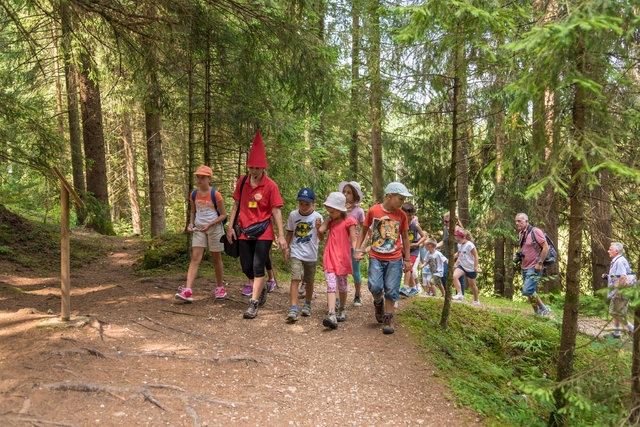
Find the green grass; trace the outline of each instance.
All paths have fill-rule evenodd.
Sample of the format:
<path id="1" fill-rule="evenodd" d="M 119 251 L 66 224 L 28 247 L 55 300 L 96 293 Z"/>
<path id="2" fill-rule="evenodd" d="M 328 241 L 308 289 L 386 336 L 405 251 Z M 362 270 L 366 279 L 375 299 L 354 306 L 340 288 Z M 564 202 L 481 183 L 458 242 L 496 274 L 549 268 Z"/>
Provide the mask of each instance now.
<path id="1" fill-rule="evenodd" d="M 560 335 L 559 322 L 526 314 L 518 302 L 507 312 L 477 309 L 465 304 L 452 304 L 449 329 L 445 331 L 439 327 L 442 300 L 417 300 L 399 315 L 400 322 L 407 326 L 425 353 L 426 357 L 439 368 L 441 377 L 445 378 L 458 402 L 486 416 L 490 425 L 545 425 L 553 406 L 552 394 L 556 387 L 554 379 Z M 572 402 L 571 409 L 572 425 L 608 425 L 619 423 L 624 417 L 629 394 L 630 364 L 630 352 L 623 346 L 607 341 L 590 341 L 591 337 L 579 335 L 574 370 L 576 377 L 566 395 Z M 501 301 L 503 307 L 509 307 L 508 302 Z"/>

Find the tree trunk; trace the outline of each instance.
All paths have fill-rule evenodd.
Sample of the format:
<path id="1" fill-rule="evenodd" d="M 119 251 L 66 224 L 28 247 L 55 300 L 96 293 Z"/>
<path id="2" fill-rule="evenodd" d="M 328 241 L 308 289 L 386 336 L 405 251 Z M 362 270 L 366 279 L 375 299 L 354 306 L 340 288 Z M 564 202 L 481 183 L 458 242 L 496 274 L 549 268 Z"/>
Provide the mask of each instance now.
<path id="1" fill-rule="evenodd" d="M 351 127 L 350 163 L 351 169 L 354 179 L 358 176 L 358 172 L 359 138 L 358 138 L 360 102 L 360 70 L 359 72 L 360 60 L 360 11 L 359 0 L 352 0 L 352 8 L 351 12 L 352 18 L 352 40 L 351 63 L 351 90 L 350 109 L 352 122 Z"/>
<path id="2" fill-rule="evenodd" d="M 194 181 L 195 161 L 194 156 L 195 150 L 194 129 L 195 125 L 194 121 L 193 104 L 193 72 L 194 74 L 193 60 L 190 52 L 189 51 L 188 74 L 188 131 L 187 142 L 188 146 L 187 173 L 188 194 L 194 187 Z M 190 219 L 190 203 L 187 195 L 185 202 L 187 210 L 189 213 L 186 218 L 186 222 L 185 226 L 188 226 Z"/>
<path id="3" fill-rule="evenodd" d="M 608 273 L 608 269 L 610 264 L 610 258 L 608 254 L 608 249 L 612 240 L 611 210 L 610 193 L 610 180 L 608 171 L 601 169 L 597 174 L 600 184 L 599 186 L 595 186 L 590 193 L 589 203 L 590 207 L 589 219 L 591 239 L 592 279 L 592 286 L 594 293 L 599 290 L 607 286 L 606 282 L 602 280 L 602 274 Z"/>
<path id="4" fill-rule="evenodd" d="M 205 80 L 204 103 L 203 141 L 204 164 L 211 167 L 211 89 L 211 69 L 210 38 L 211 34 L 209 31 L 207 35 L 205 57 Z"/>
<path id="5" fill-rule="evenodd" d="M 148 173 L 151 220 L 150 232 L 152 237 L 166 232 L 165 194 L 164 189 L 164 162 L 162 148 L 162 113 L 160 91 L 157 76 L 157 62 L 153 45 L 149 41 L 145 50 L 146 54 L 145 61 L 147 88 L 147 94 L 144 101 L 145 123 L 147 146 Z M 156 7 L 150 6 L 148 12 L 148 16 L 155 19 Z"/>
<path id="6" fill-rule="evenodd" d="M 72 60 L 72 52 L 71 41 L 72 27 L 69 9 L 66 2 L 61 2 L 59 10 L 61 20 L 62 40 L 62 46 L 66 87 L 67 105 L 67 111 L 69 127 L 69 137 L 71 160 L 73 183 L 74 190 L 83 198 L 85 189 L 85 183 L 82 144 L 79 113 L 78 97 L 77 93 L 78 89 L 76 67 Z M 86 214 L 85 210 L 78 207 L 74 204 L 76 208 L 77 222 L 83 225 L 86 219 Z"/>
<path id="7" fill-rule="evenodd" d="M 83 68 L 79 75 L 80 96 L 83 127 L 83 141 L 85 157 L 86 177 L 86 188 L 102 206 L 96 208 L 94 216 L 91 220 L 91 226 L 98 232 L 104 234 L 113 234 L 110 216 L 105 150 L 105 146 L 99 84 L 89 77 L 93 72 L 91 58 L 86 54 L 82 54 L 81 59 Z"/>
<path id="8" fill-rule="evenodd" d="M 131 217 L 134 234 L 139 235 L 142 233 L 142 228 L 138 189 L 138 184 L 136 168 L 135 153 L 135 148 L 131 126 L 129 112 L 122 112 L 122 125 L 123 139 L 125 162 L 127 174 L 129 199 L 131 211 Z"/>
<path id="9" fill-rule="evenodd" d="M 504 215 L 503 160 L 503 154 L 505 137 L 503 124 L 505 114 L 501 102 L 494 102 L 492 110 L 496 115 L 494 125 L 495 152 L 496 158 L 496 181 L 494 212 L 494 222 L 500 225 L 504 222 L 500 220 Z M 499 236 L 495 239 L 494 246 L 494 294 L 504 296 L 505 292 L 505 246 L 506 240 L 504 236 Z M 499 232 L 502 233 L 502 225 Z"/>
<path id="10" fill-rule="evenodd" d="M 369 2 L 369 14 L 370 18 L 369 29 L 369 41 L 370 41 L 368 66 L 370 79 L 370 102 L 369 119 L 371 127 L 372 171 L 372 179 L 374 203 L 380 203 L 384 200 L 383 175 L 382 140 L 382 83 L 380 71 L 380 50 L 381 38 L 379 9 L 381 6 L 379 0 Z"/>
<path id="11" fill-rule="evenodd" d="M 472 132 L 467 128 L 464 136 L 460 137 L 458 141 L 457 174 L 457 192 L 459 219 L 464 227 L 468 227 L 470 223 L 469 206 L 469 177 L 468 146 L 471 139 Z M 463 53 L 460 58 L 460 79 L 462 87 L 459 93 L 464 97 L 465 78 L 466 70 L 466 60 Z M 465 117 L 466 102 L 459 100 L 459 111 L 458 113 L 460 117 Z"/>
<path id="12" fill-rule="evenodd" d="M 630 421 L 633 425 L 640 423 L 640 305 L 634 309 L 634 322 L 635 328 L 633 334 L 633 342 L 632 365 L 631 378 L 632 382 L 631 389 L 631 408 Z M 640 271 L 640 256 L 639 256 L 637 265 L 636 272 Z"/>
<path id="13" fill-rule="evenodd" d="M 451 159 L 449 175 L 449 205 L 450 219 L 448 233 L 449 237 L 448 242 L 448 264 L 449 268 L 445 286 L 445 297 L 441 314 L 440 325 L 441 329 L 447 329 L 450 314 L 453 280 L 454 267 L 455 229 L 457 222 L 456 210 L 457 198 L 456 190 L 458 153 L 459 129 L 458 119 L 459 115 L 460 97 L 461 88 L 460 63 L 461 58 L 464 54 L 464 46 L 458 39 L 454 53 L 454 71 L 452 105 L 452 123 L 451 146 Z"/>
<path id="14" fill-rule="evenodd" d="M 513 299 L 514 293 L 514 288 L 513 284 L 514 278 L 514 265 L 512 259 L 514 252 L 515 244 L 513 240 L 509 238 L 506 239 L 506 256 L 505 269 L 504 292 L 504 297 L 509 299 Z"/>
<path id="15" fill-rule="evenodd" d="M 56 24 L 54 21 L 52 24 L 52 37 L 54 68 L 56 92 L 56 98 L 58 134 L 61 140 L 64 140 L 64 122 L 62 100 L 62 89 L 61 85 L 58 46 L 58 40 Z M 61 155 L 64 160 L 64 144 L 61 147 Z"/>
<path id="16" fill-rule="evenodd" d="M 583 163 L 579 158 L 571 157 L 571 178 L 569 190 L 570 209 L 569 220 L 569 241 L 565 299 L 560 347 L 559 351 L 556 382 L 561 383 L 572 376 L 576 337 L 578 329 L 581 254 L 583 226 L 583 176 L 582 171 Z M 577 147 L 582 147 L 584 142 L 585 124 L 585 118 L 587 106 L 586 91 L 580 84 L 575 84 L 575 90 L 573 110 L 573 137 Z M 566 412 L 560 414 L 559 410 L 568 404 L 564 392 L 565 386 L 556 389 L 554 393 L 556 410 L 551 414 L 550 425 L 559 426 L 568 424 Z M 585 68 L 585 47 L 583 39 L 579 39 L 577 48 L 578 54 L 576 59 L 578 72 L 583 75 Z"/>

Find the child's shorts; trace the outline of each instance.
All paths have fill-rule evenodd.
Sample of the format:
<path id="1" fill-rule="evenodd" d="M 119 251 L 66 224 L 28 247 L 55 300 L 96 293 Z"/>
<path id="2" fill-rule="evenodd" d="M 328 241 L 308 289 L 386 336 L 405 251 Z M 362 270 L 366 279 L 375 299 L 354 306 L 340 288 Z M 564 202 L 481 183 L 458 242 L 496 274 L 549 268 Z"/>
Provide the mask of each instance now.
<path id="1" fill-rule="evenodd" d="M 292 275 L 292 280 L 302 280 L 302 282 L 306 284 L 313 285 L 315 279 L 316 267 L 317 261 L 303 261 L 294 257 L 290 257 L 290 264 Z"/>
<path id="2" fill-rule="evenodd" d="M 457 266 L 457 268 L 463 271 L 465 276 L 466 277 L 470 279 L 476 279 L 478 273 L 476 271 L 468 272 L 461 266 Z"/>
<path id="3" fill-rule="evenodd" d="M 206 232 L 196 231 L 194 230 L 192 238 L 192 247 L 201 247 L 208 248 L 210 252 L 220 252 L 224 251 L 224 244 L 219 241 L 224 234 L 224 229 L 221 223 L 219 223 L 214 226 L 209 228 Z"/>

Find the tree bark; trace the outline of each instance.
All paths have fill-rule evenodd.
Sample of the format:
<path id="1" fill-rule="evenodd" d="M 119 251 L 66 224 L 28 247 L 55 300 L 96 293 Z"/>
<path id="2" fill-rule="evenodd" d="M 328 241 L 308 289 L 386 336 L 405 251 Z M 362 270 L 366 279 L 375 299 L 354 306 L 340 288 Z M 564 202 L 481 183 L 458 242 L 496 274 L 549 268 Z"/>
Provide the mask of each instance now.
<path id="1" fill-rule="evenodd" d="M 93 71 L 91 59 L 86 53 L 81 55 L 82 70 L 79 74 L 80 97 L 83 126 L 83 141 L 85 157 L 86 177 L 86 188 L 102 206 L 96 209 L 90 225 L 98 232 L 104 234 L 113 234 L 110 216 L 105 149 L 105 145 L 99 83 L 89 78 Z"/>
<path id="2" fill-rule="evenodd" d="M 85 190 L 85 184 L 82 143 L 79 112 L 78 97 L 77 71 L 75 65 L 72 60 L 72 51 L 71 42 L 72 26 L 69 8 L 66 2 L 61 2 L 59 10 L 61 20 L 62 42 L 62 48 L 65 76 L 67 103 L 67 111 L 69 127 L 69 141 L 71 160 L 73 183 L 74 190 L 83 198 Z M 74 204 L 76 208 L 77 223 L 82 224 L 86 221 L 86 214 L 85 210 L 78 207 Z"/>
<path id="3" fill-rule="evenodd" d="M 583 225 L 583 176 L 582 172 L 583 162 L 574 155 L 571 159 L 571 180 L 569 190 L 570 209 L 569 220 L 569 241 L 565 299 L 560 347 L 559 351 L 556 382 L 561 383 L 571 377 L 573 370 L 576 337 L 578 329 L 579 295 L 580 287 L 580 274 Z M 584 145 L 585 119 L 587 106 L 586 89 L 579 84 L 575 84 L 575 89 L 573 111 L 573 137 L 578 148 Z M 560 413 L 559 410 L 568 404 L 564 391 L 566 385 L 556 389 L 554 393 L 556 410 L 552 413 L 549 424 L 556 426 L 566 425 L 568 421 L 566 413 Z M 576 59 L 578 73 L 582 75 L 585 71 L 585 47 L 584 40 L 579 39 L 577 48 L 578 52 Z"/>
<path id="4" fill-rule="evenodd" d="M 503 154 L 505 137 L 503 124 L 505 115 L 501 103 L 494 103 L 494 108 L 491 110 L 496 113 L 494 127 L 495 150 L 496 160 L 496 181 L 494 212 L 494 221 L 500 225 L 499 233 L 502 233 L 502 221 L 499 220 L 504 217 L 504 212 L 503 163 Z M 504 296 L 505 292 L 505 245 L 506 241 L 505 237 L 499 236 L 494 240 L 494 294 Z"/>
<path id="5" fill-rule="evenodd" d="M 129 113 L 126 111 L 122 113 L 122 125 L 124 152 L 125 162 L 127 174 L 128 190 L 132 224 L 134 234 L 138 235 L 142 234 L 142 229 L 140 208 L 136 167 L 135 154 L 135 148 Z"/>
<path id="6" fill-rule="evenodd" d="M 58 134 L 61 140 L 64 140 L 65 135 L 64 132 L 64 124 L 62 100 L 62 89 L 60 75 L 61 74 L 59 61 L 58 42 L 58 38 L 56 24 L 54 21 L 52 24 L 52 37 L 54 68 L 56 92 L 57 121 L 58 129 Z M 64 157 L 64 145 L 62 145 L 61 150 L 62 159 Z"/>
<path id="7" fill-rule="evenodd" d="M 594 292 L 606 287 L 606 282 L 601 279 L 602 274 L 608 273 L 610 258 L 608 254 L 608 249 L 612 240 L 611 210 L 610 193 L 610 179 L 608 171 L 603 169 L 596 173 L 601 185 L 594 187 L 590 194 L 589 202 L 590 208 L 589 222 L 590 226 L 591 244 L 592 272 L 592 287 Z"/>
<path id="8" fill-rule="evenodd" d="M 351 124 L 350 165 L 354 178 L 358 176 L 359 137 L 358 136 L 359 123 L 360 87 L 360 73 L 359 69 L 360 63 L 360 11 L 359 0 L 352 0 L 352 7 L 351 11 L 352 19 L 352 32 L 351 69 L 351 98 L 350 100 Z"/>
<path id="9" fill-rule="evenodd" d="M 468 145 L 471 138 L 472 132 L 467 128 L 464 136 L 458 138 L 457 176 L 457 193 L 459 218 L 464 228 L 470 225 L 469 203 L 469 173 L 468 150 Z M 462 87 L 459 94 L 464 97 L 465 78 L 466 70 L 466 60 L 463 52 L 460 58 L 460 79 Z M 461 100 L 458 113 L 461 117 L 466 116 L 465 111 L 466 103 Z"/>
<path id="10" fill-rule="evenodd" d="M 147 41 L 145 61 L 147 89 L 147 94 L 144 101 L 145 123 L 147 146 L 147 154 L 151 223 L 150 232 L 152 237 L 166 232 L 165 194 L 164 189 L 164 161 L 162 147 L 162 114 L 160 90 L 157 75 L 157 61 L 154 46 Z M 147 15 L 154 18 L 156 14 L 156 6 L 150 6 Z"/>
<path id="11" fill-rule="evenodd" d="M 506 253 L 507 259 L 505 265 L 504 295 L 504 297 L 509 299 L 513 299 L 514 293 L 514 288 L 513 284 L 514 278 L 514 265 L 511 260 L 514 253 L 515 244 L 513 240 L 509 238 L 506 239 Z"/>
<path id="12" fill-rule="evenodd" d="M 633 342 L 632 363 L 631 378 L 632 382 L 631 389 L 631 407 L 630 422 L 637 425 L 640 421 L 640 305 L 634 309 L 634 322 L 635 328 L 633 334 Z M 640 271 L 640 256 L 639 256 L 637 265 L 636 272 Z"/>
<path id="13" fill-rule="evenodd" d="M 382 140 L 382 83 L 380 71 L 380 52 L 381 38 L 379 9 L 381 6 L 379 0 L 372 0 L 369 4 L 369 15 L 370 19 L 369 28 L 369 41 L 370 41 L 368 66 L 371 81 L 370 86 L 370 94 L 369 98 L 370 102 L 369 119 L 371 127 L 372 171 L 372 180 L 374 203 L 380 203 L 384 200 L 383 175 Z"/>

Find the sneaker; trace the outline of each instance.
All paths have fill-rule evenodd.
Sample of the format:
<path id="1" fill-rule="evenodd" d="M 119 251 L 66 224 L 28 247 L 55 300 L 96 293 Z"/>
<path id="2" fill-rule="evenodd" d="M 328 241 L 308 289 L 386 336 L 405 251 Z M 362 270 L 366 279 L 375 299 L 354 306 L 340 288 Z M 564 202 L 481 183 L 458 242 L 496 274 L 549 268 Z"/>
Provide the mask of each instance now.
<path id="1" fill-rule="evenodd" d="M 452 300 L 457 301 L 463 301 L 464 299 L 464 295 L 460 294 L 457 294 L 452 297 Z"/>
<path id="2" fill-rule="evenodd" d="M 344 322 L 346 319 L 346 307 L 344 306 L 340 307 L 338 307 L 337 312 L 336 318 L 338 322 Z"/>
<path id="3" fill-rule="evenodd" d="M 420 293 L 418 289 L 414 288 L 412 288 L 408 291 L 407 295 L 408 297 L 412 297 L 419 294 Z"/>
<path id="4" fill-rule="evenodd" d="M 252 319 L 256 317 L 258 313 L 258 300 L 250 299 L 246 310 L 242 316 L 246 319 Z"/>
<path id="5" fill-rule="evenodd" d="M 242 291 L 242 295 L 252 297 L 253 287 L 250 283 L 249 285 L 246 285 L 244 289 Z"/>
<path id="6" fill-rule="evenodd" d="M 375 317 L 378 323 L 382 323 L 383 322 L 384 314 L 384 302 L 381 298 L 379 305 L 374 302 L 375 313 Z"/>
<path id="7" fill-rule="evenodd" d="M 274 280 L 268 280 L 265 285 L 267 288 L 269 293 L 273 292 L 277 285 L 275 278 Z"/>
<path id="8" fill-rule="evenodd" d="M 311 305 L 305 303 L 302 308 L 301 312 L 302 316 L 307 317 L 309 317 L 311 314 Z"/>
<path id="9" fill-rule="evenodd" d="M 192 292 L 191 288 L 187 288 L 180 286 L 179 289 L 180 292 L 175 294 L 175 299 L 176 299 L 190 303 L 193 302 Z"/>
<path id="10" fill-rule="evenodd" d="M 302 283 L 299 288 L 298 293 L 299 298 L 301 298 L 305 297 L 306 293 L 306 284 L 304 283 Z"/>
<path id="11" fill-rule="evenodd" d="M 473 305 L 477 307 L 481 307 L 481 304 L 479 300 L 477 301 L 473 301 L 472 304 Z"/>
<path id="12" fill-rule="evenodd" d="M 382 330 L 383 334 L 393 334 L 395 331 L 393 325 L 393 314 L 384 314 Z"/>
<path id="13" fill-rule="evenodd" d="M 540 309 L 540 315 L 545 317 L 549 317 L 551 313 L 551 309 L 549 307 L 545 307 Z"/>
<path id="14" fill-rule="evenodd" d="M 296 322 L 298 318 L 298 310 L 293 308 L 291 308 L 285 320 L 291 323 Z"/>
<path id="15" fill-rule="evenodd" d="M 338 325 L 338 322 L 335 313 L 329 313 L 327 318 L 323 319 L 323 325 L 328 328 L 332 329 L 336 329 Z"/>
<path id="16" fill-rule="evenodd" d="M 221 299 L 226 297 L 228 295 L 224 286 L 217 286 L 215 290 L 215 298 L 217 299 Z"/>
<path id="17" fill-rule="evenodd" d="M 267 289 L 266 284 L 264 288 L 263 286 L 263 290 L 260 295 L 258 301 L 258 305 L 261 307 L 266 303 L 267 299 Z"/>
<path id="18" fill-rule="evenodd" d="M 354 296 L 353 305 L 355 307 L 362 307 L 363 305 L 360 295 L 356 295 Z"/>
<path id="19" fill-rule="evenodd" d="M 408 291 L 407 288 L 405 286 L 402 286 L 399 291 L 400 294 L 404 296 L 410 296 L 408 295 Z"/>

